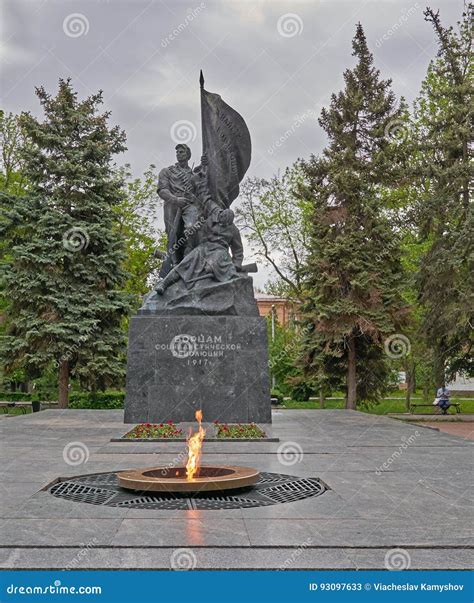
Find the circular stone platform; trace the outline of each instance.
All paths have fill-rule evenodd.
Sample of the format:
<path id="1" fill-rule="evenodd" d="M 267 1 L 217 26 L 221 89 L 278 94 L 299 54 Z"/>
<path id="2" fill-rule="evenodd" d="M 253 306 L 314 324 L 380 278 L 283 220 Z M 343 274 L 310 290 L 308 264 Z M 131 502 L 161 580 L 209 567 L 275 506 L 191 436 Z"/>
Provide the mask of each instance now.
<path id="1" fill-rule="evenodd" d="M 125 508 L 176 510 L 203 509 L 209 510 L 218 509 L 233 509 L 266 506 L 296 501 L 323 494 L 329 488 L 317 477 L 304 478 L 277 473 L 261 472 L 258 482 L 254 485 L 245 489 L 229 490 L 225 493 L 159 493 L 127 491 L 119 486 L 117 472 L 85 475 L 69 478 L 62 478 L 44 489 L 55 497 L 77 502 Z"/>
<path id="2" fill-rule="evenodd" d="M 225 465 L 215 466 L 202 465 L 199 469 L 198 475 L 191 480 L 186 479 L 186 467 L 153 467 L 120 472 L 117 475 L 120 486 L 126 489 L 137 491 L 174 493 L 217 492 L 243 488 L 251 486 L 258 482 L 259 476 L 259 471 L 255 469 L 246 467 Z"/>

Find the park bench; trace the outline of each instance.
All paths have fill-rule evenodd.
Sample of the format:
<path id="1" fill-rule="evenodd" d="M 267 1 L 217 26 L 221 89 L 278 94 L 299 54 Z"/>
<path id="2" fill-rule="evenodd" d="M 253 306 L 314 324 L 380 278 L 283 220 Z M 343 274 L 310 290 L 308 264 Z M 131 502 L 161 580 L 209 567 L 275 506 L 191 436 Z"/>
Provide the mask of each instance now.
<path id="1" fill-rule="evenodd" d="M 429 407 L 434 408 L 440 410 L 438 406 L 434 405 L 431 403 L 410 403 L 410 413 L 414 415 L 414 409 L 417 407 Z M 458 402 L 452 402 L 451 401 L 450 406 L 455 408 L 456 413 L 459 414 L 461 411 L 460 403 Z"/>
<path id="2" fill-rule="evenodd" d="M 1 401 L 0 403 L 0 407 L 1 407 L 4 413 L 8 413 L 8 409 L 11 408 L 20 408 L 23 414 L 26 414 L 28 408 L 32 406 L 32 403 L 27 401 L 22 402 L 14 401 Z"/>

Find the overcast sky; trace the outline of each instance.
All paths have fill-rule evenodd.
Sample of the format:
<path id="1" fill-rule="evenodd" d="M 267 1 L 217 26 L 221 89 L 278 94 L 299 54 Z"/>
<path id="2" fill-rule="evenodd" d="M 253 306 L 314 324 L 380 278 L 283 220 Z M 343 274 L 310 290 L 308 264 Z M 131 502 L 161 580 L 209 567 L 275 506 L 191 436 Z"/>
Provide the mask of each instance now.
<path id="1" fill-rule="evenodd" d="M 187 140 L 193 151 L 193 160 L 198 164 L 201 150 L 198 70 L 203 69 L 208 90 L 219 94 L 245 118 L 252 137 L 253 155 L 248 174 L 268 177 L 302 157 L 318 152 L 324 147 L 325 137 L 315 118 L 333 93 L 341 90 L 343 70 L 352 66 L 351 43 L 357 21 L 362 23 L 377 66 L 385 78 L 392 78 L 394 92 L 411 102 L 416 96 L 430 60 L 436 54 L 436 44 L 431 25 L 425 22 L 422 13 L 427 1 L 397 0 L 328 0 L 324 1 L 184 0 L 2 0 L 0 57 L 1 79 L 1 109 L 18 113 L 27 109 L 40 116 L 34 86 L 41 85 L 55 94 L 58 78 L 70 76 L 80 96 L 86 96 L 100 89 L 104 91 L 105 108 L 112 111 L 112 122 L 120 124 L 127 133 L 128 151 L 118 162 L 129 162 L 138 176 L 151 162 L 160 167 L 173 163 L 175 140 Z M 439 8 L 444 24 L 455 24 L 463 11 L 463 0 L 431 0 L 430 7 Z"/>

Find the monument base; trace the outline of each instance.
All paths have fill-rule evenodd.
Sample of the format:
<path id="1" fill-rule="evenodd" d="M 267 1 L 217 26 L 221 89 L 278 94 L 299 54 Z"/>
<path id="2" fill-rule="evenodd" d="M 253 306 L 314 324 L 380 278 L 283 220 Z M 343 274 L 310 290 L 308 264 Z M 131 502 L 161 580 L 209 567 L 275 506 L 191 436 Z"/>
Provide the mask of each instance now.
<path id="1" fill-rule="evenodd" d="M 268 363 L 267 324 L 264 318 L 252 316 L 175 316 L 139 315 L 131 318 L 129 336 L 125 409 L 125 423 L 159 423 L 171 420 L 175 422 L 194 421 L 196 409 L 202 409 L 204 421 L 216 421 L 234 423 L 271 423 L 270 385 Z"/>

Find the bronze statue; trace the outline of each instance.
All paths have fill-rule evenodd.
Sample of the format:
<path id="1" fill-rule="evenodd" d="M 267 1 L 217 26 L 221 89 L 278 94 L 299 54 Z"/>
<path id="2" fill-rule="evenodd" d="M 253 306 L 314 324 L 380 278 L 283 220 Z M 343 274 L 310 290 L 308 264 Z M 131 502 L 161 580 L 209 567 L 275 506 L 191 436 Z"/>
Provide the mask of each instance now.
<path id="1" fill-rule="evenodd" d="M 180 277 L 189 290 L 196 282 L 208 279 L 213 279 L 220 282 L 228 281 L 239 276 L 238 271 L 242 271 L 243 247 L 239 230 L 233 222 L 233 210 L 220 210 L 208 216 L 203 233 L 202 242 L 188 253 L 178 265 L 171 270 L 163 280 L 159 282 L 155 288 L 156 292 L 161 295 L 172 284 L 178 282 Z"/>
<path id="2" fill-rule="evenodd" d="M 251 291 L 251 280 L 246 273 L 256 271 L 255 264 L 243 265 L 243 248 L 240 233 L 234 222 L 234 213 L 229 207 L 239 192 L 239 185 L 249 165 L 251 152 L 250 137 L 246 124 L 240 115 L 223 101 L 219 95 L 206 92 L 201 71 L 201 94 L 203 149 L 200 165 L 193 170 L 189 165 L 192 150 L 185 144 L 176 144 L 176 164 L 160 170 L 157 194 L 164 200 L 164 218 L 167 237 L 167 250 L 160 273 L 160 278 L 153 291 L 145 301 L 144 309 L 169 311 L 179 308 L 182 300 L 188 310 L 191 303 L 196 312 L 208 313 L 214 298 L 216 313 L 235 306 L 234 298 L 244 290 Z M 252 293 L 250 304 L 255 304 Z"/>
<path id="3" fill-rule="evenodd" d="M 188 163 L 191 156 L 191 149 L 185 144 L 179 144 L 175 147 L 177 162 L 173 165 L 162 169 L 159 174 L 158 187 L 158 194 L 163 200 L 165 229 L 167 237 L 167 254 L 159 275 L 163 277 L 169 272 L 173 265 L 177 265 L 189 249 L 195 246 L 198 229 L 199 212 L 193 200 L 195 191 L 193 180 L 193 172 Z M 184 240 L 184 245 L 177 245 L 184 230 L 189 233 Z M 203 164 L 206 158 L 202 158 Z"/>
<path id="4" fill-rule="evenodd" d="M 187 145 L 176 144 L 176 163 L 160 171 L 157 191 L 164 202 L 165 223 L 168 239 L 166 252 L 157 250 L 154 255 L 165 260 L 157 283 L 144 299 L 142 306 L 130 322 L 126 385 L 125 422 L 192 421 L 199 407 L 208 418 L 234 423 L 245 422 L 271 423 L 271 411 L 266 318 L 260 317 L 249 272 L 257 272 L 256 264 L 243 264 L 243 245 L 231 205 L 238 195 L 240 183 L 249 165 L 251 152 L 250 136 L 243 118 L 216 94 L 205 91 L 201 72 L 202 160 L 197 168 L 190 167 L 191 151 Z"/>

